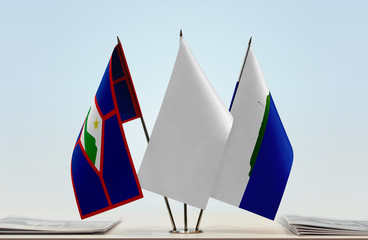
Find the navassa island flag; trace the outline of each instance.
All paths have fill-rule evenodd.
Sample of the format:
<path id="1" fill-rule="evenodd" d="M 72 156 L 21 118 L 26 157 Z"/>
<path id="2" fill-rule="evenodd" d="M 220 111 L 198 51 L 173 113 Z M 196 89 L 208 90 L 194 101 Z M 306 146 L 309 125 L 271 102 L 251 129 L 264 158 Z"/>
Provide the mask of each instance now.
<path id="1" fill-rule="evenodd" d="M 233 98 L 233 103 L 231 109 L 231 113 L 233 117 L 233 125 L 225 148 L 221 166 L 219 170 L 211 196 L 217 199 L 267 218 L 273 220 L 276 214 L 284 192 L 292 166 L 293 158 L 293 150 L 276 108 L 275 104 L 264 79 L 256 58 L 250 47 L 248 56 L 244 65 L 238 86 L 237 93 Z"/>
<path id="2" fill-rule="evenodd" d="M 73 152 L 71 166 L 71 174 L 74 191 L 81 218 L 83 219 L 122 205 L 144 197 L 137 177 L 124 132 L 123 123 L 141 117 L 141 112 L 120 40 L 114 49 L 101 82 L 83 125 Z"/>

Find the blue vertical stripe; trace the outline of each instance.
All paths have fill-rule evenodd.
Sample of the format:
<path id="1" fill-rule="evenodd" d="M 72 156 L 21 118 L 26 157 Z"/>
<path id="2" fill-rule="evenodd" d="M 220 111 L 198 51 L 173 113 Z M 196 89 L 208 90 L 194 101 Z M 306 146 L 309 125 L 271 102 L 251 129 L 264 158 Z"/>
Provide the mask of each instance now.
<path id="1" fill-rule="evenodd" d="M 83 216 L 88 214 L 109 206 L 108 202 L 101 183 L 100 179 L 90 165 L 82 152 L 80 144 L 77 144 L 73 152 L 72 159 L 72 174 L 75 193 L 79 203 L 80 209 Z"/>
<path id="2" fill-rule="evenodd" d="M 133 170 L 129 158 L 127 150 L 125 146 L 117 117 L 115 115 L 105 121 L 104 146 L 103 175 L 107 190 L 112 204 L 118 203 L 140 195 L 139 188 L 137 185 Z"/>
<path id="3" fill-rule="evenodd" d="M 112 73 L 113 81 L 114 81 L 125 76 L 121 61 L 120 60 L 119 54 L 118 51 L 118 47 L 115 47 L 113 52 L 112 54 L 111 63 L 112 69 Z"/>
<path id="4" fill-rule="evenodd" d="M 110 78 L 109 73 L 110 61 L 106 69 L 96 94 L 96 98 L 100 109 L 103 115 L 105 115 L 111 111 L 115 109 L 110 84 Z"/>
<path id="5" fill-rule="evenodd" d="M 253 171 L 246 188 L 239 207 L 270 219 L 274 219 L 281 201 L 292 166 L 293 158 L 293 150 L 279 116 L 273 100 L 270 93 L 270 107 L 267 125 L 261 145 Z"/>
<path id="6" fill-rule="evenodd" d="M 128 87 L 127 80 L 125 80 L 114 84 L 114 86 L 117 103 L 121 119 L 123 122 L 130 119 L 137 117 L 138 115 L 135 110 L 133 103 L 133 100 Z"/>
<path id="7" fill-rule="evenodd" d="M 231 103 L 229 109 L 230 112 L 232 108 L 232 107 L 235 97 L 238 87 L 239 83 L 239 80 L 236 84 L 232 98 Z"/>

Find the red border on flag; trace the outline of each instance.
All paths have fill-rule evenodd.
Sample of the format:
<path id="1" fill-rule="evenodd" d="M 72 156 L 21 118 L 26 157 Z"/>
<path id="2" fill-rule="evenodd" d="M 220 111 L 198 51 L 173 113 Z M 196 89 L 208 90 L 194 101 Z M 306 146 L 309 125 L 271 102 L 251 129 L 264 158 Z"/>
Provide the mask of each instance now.
<path id="1" fill-rule="evenodd" d="M 138 100 L 128 67 L 126 61 L 124 53 L 120 43 L 115 46 L 118 47 L 118 52 L 121 65 L 127 77 L 125 77 L 114 82 L 112 78 L 112 68 L 111 64 L 112 60 L 112 57 L 110 57 L 109 64 L 109 79 L 110 87 L 114 105 L 114 110 L 113 110 L 104 116 L 101 111 L 97 103 L 96 95 L 94 99 L 96 107 L 99 113 L 102 118 L 103 123 L 102 134 L 102 139 L 104 139 L 104 121 L 114 115 L 116 115 L 118 120 L 121 133 L 133 173 L 137 186 L 139 193 L 139 195 L 121 202 L 112 205 L 103 177 L 103 156 L 100 157 L 101 161 L 100 171 L 93 165 L 81 144 L 80 136 L 74 148 L 78 146 L 81 148 L 82 152 L 86 159 L 89 164 L 100 179 L 106 197 L 108 202 L 109 206 L 87 214 L 83 215 L 80 206 L 77 196 L 74 184 L 72 164 L 71 165 L 71 175 L 74 194 L 77 204 L 81 219 L 84 219 L 112 209 L 121 206 L 139 199 L 144 197 L 133 162 L 123 128 L 123 123 L 133 120 L 142 116 L 142 115 Z M 133 105 L 137 116 L 134 117 L 123 122 L 119 113 L 114 87 L 114 83 L 126 80 L 130 94 L 130 96 L 133 100 Z M 101 155 L 102 155 L 104 146 L 102 140 L 101 149 Z M 84 123 L 82 129 L 82 131 L 84 127 Z"/>

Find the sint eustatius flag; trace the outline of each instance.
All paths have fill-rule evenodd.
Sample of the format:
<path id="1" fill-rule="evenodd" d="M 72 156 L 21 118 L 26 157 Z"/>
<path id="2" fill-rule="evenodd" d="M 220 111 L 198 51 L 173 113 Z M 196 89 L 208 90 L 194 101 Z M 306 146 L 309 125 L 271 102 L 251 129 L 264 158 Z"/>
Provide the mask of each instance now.
<path id="1" fill-rule="evenodd" d="M 83 219 L 136 200 L 143 197 L 142 191 L 137 176 L 129 150 L 124 131 L 123 124 L 134 119 L 141 117 L 141 111 L 120 41 L 119 44 L 115 47 L 92 104 L 89 110 L 73 151 L 71 166 L 71 174 L 74 191 L 81 218 Z"/>

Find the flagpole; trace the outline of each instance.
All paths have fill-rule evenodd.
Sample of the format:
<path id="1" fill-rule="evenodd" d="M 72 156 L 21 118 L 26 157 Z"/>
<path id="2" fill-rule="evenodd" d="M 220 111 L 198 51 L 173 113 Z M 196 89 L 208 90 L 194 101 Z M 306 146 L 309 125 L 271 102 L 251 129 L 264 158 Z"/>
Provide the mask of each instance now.
<path id="1" fill-rule="evenodd" d="M 202 209 L 201 208 L 200 212 L 197 222 L 195 229 L 197 231 L 199 231 L 199 228 L 202 216 L 204 210 Z"/>
<path id="2" fill-rule="evenodd" d="M 171 210 L 168 199 L 165 195 L 164 198 L 166 205 L 170 218 L 173 229 L 173 231 L 177 231 L 177 230 L 174 220 Z"/>
<path id="3" fill-rule="evenodd" d="M 187 218 L 187 205 L 188 204 L 184 203 L 184 231 L 187 232 L 188 231 Z"/>
<path id="4" fill-rule="evenodd" d="M 184 233 L 188 232 L 187 221 L 187 205 L 188 204 L 184 203 Z M 202 209 L 201 208 L 200 212 L 195 229 L 196 230 L 191 232 L 195 233 L 199 233 L 203 231 L 199 230 L 199 227 L 202 215 L 204 210 Z M 181 39 L 183 36 L 182 29 L 180 29 L 180 33 L 179 35 Z"/>
<path id="5" fill-rule="evenodd" d="M 177 229 L 175 223 L 170 206 L 168 199 L 165 195 L 164 197 L 165 203 L 169 214 L 173 230 L 174 231 L 178 230 Z M 146 126 L 143 116 L 142 114 L 141 116 L 141 121 L 144 131 L 146 138 L 148 144 L 149 142 L 149 136 Z"/>
<path id="6" fill-rule="evenodd" d="M 230 112 L 231 110 L 235 96 L 237 92 L 238 86 L 243 73 L 244 67 L 247 59 L 251 44 L 252 38 L 251 36 L 248 43 L 248 46 L 245 57 L 243 63 L 239 77 L 237 82 L 236 85 L 233 96 L 231 102 L 229 110 Z"/>
<path id="7" fill-rule="evenodd" d="M 188 231 L 187 220 L 187 205 L 188 204 L 184 203 L 184 232 L 187 232 Z M 182 29 L 180 29 L 179 37 L 182 38 L 183 36 Z"/>
<path id="8" fill-rule="evenodd" d="M 164 196 L 165 203 L 169 214 L 172 226 L 174 231 L 178 230 L 176 228 L 175 222 L 171 211 L 171 209 L 168 200 L 166 196 Z M 143 116 L 143 114 L 141 114 L 141 117 L 140 117 L 143 128 L 147 142 L 148 144 L 150 140 L 146 125 Z M 118 36 L 117 37 L 118 44 L 122 45 Z"/>
<path id="9" fill-rule="evenodd" d="M 248 46 L 244 61 L 243 62 L 242 68 L 239 76 L 238 82 L 240 82 L 241 77 L 243 73 L 244 68 L 247 58 L 250 48 L 252 40 L 252 37 L 250 37 L 248 44 Z"/>

